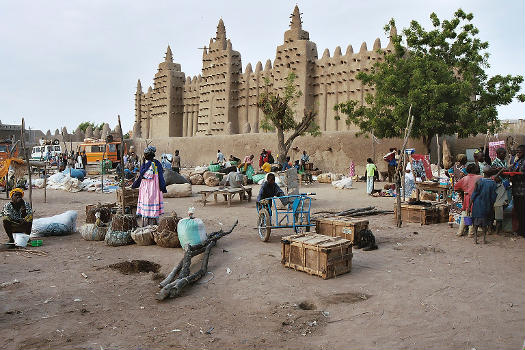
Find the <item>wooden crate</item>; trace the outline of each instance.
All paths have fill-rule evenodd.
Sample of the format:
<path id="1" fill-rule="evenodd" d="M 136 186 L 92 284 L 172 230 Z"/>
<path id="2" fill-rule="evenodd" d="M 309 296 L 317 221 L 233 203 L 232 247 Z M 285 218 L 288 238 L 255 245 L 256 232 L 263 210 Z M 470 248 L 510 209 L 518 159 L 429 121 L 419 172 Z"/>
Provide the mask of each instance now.
<path id="1" fill-rule="evenodd" d="M 96 218 L 95 218 L 94 214 L 95 213 L 90 211 L 100 205 L 102 207 L 112 208 L 116 207 L 116 203 L 105 203 L 103 204 L 90 204 L 86 206 L 86 222 L 87 224 L 91 224 L 95 223 Z"/>
<path id="2" fill-rule="evenodd" d="M 369 220 L 363 220 L 353 219 L 342 217 L 330 217 L 316 220 L 316 233 L 329 236 L 336 237 L 341 237 L 346 239 L 352 242 L 353 245 L 359 239 L 359 232 L 368 229 L 369 224 Z"/>
<path id="3" fill-rule="evenodd" d="M 428 206 L 405 204 L 401 204 L 401 218 L 403 222 L 414 223 L 419 223 L 422 225 L 435 224 L 440 222 L 440 210 L 435 206 Z M 396 219 L 398 214 L 396 205 L 394 205 L 394 215 Z M 447 216 L 447 222 L 448 220 L 448 214 Z"/>
<path id="4" fill-rule="evenodd" d="M 348 240 L 338 237 L 333 237 L 316 234 L 300 234 L 282 237 L 281 263 L 286 267 L 301 271 L 327 279 L 346 273 L 351 271 L 352 249 L 352 243 Z"/>
<path id="5" fill-rule="evenodd" d="M 125 203 L 126 207 L 136 207 L 137 205 L 139 193 L 139 189 L 135 189 L 125 188 Z M 116 192 L 117 198 L 117 204 L 121 206 L 122 206 L 122 198 L 123 200 L 122 188 L 118 188 Z"/>

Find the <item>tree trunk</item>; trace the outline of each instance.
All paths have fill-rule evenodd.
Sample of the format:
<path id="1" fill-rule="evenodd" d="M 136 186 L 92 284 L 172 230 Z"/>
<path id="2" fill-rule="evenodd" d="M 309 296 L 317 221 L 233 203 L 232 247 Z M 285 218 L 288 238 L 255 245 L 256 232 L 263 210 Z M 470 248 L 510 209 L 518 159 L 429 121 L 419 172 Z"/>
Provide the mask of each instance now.
<path id="1" fill-rule="evenodd" d="M 282 129 L 278 128 L 277 130 L 278 144 L 278 155 L 277 160 L 279 164 L 281 164 L 285 162 L 288 150 L 286 148 L 284 136 L 284 133 Z"/>
<path id="2" fill-rule="evenodd" d="M 431 146 L 432 136 L 423 136 L 423 141 L 427 149 L 427 154 L 429 154 L 430 156 L 431 150 Z"/>

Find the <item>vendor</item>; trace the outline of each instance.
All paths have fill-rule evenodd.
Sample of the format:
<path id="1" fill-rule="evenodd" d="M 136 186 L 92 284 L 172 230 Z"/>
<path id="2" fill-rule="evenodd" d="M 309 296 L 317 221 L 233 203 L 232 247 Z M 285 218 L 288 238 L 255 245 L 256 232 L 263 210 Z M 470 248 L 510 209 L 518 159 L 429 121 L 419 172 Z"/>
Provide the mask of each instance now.
<path id="1" fill-rule="evenodd" d="M 11 201 L 5 204 L 2 213 L 4 229 L 9 239 L 9 243 L 14 243 L 13 232 L 21 232 L 29 235 L 31 232 L 33 218 L 30 204 L 23 200 L 24 192 L 21 188 L 15 188 L 10 193 Z"/>
<path id="2" fill-rule="evenodd" d="M 257 202 L 259 202 L 264 199 L 275 197 L 285 196 L 284 192 L 282 190 L 275 182 L 275 174 L 273 173 L 269 173 L 266 178 L 266 180 L 261 187 L 257 198 Z"/>

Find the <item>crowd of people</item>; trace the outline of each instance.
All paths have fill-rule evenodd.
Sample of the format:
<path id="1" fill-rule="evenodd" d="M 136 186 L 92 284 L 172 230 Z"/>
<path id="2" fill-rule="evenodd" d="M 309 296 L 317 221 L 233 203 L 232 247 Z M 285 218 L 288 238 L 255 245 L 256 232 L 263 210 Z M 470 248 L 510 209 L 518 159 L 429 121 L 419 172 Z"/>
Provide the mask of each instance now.
<path id="1" fill-rule="evenodd" d="M 512 206 L 513 220 L 513 231 L 525 237 L 524 214 L 525 190 L 525 164 L 524 159 L 525 145 L 519 145 L 510 157 L 507 157 L 507 152 L 505 148 L 496 149 L 496 158 L 491 161 L 485 157 L 483 152 L 479 151 L 474 154 L 475 161 L 467 165 L 467 157 L 463 154 L 458 155 L 455 163 L 447 172 L 453 183 L 454 190 L 458 192 L 453 194 L 455 202 L 451 209 L 460 209 L 460 223 L 457 235 L 462 236 L 466 234 L 468 226 L 468 236 L 477 236 L 477 230 L 481 227 L 484 238 L 487 232 L 501 232 L 503 223 L 505 207 Z"/>

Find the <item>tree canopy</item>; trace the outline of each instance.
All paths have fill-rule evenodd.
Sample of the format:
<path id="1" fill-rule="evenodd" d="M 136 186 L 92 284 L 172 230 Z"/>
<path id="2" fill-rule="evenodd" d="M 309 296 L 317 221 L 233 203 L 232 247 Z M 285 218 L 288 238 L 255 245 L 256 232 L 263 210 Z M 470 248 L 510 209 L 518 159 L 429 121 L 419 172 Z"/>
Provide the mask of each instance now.
<path id="1" fill-rule="evenodd" d="M 369 72 L 360 72 L 356 77 L 365 84 L 374 88 L 376 93 L 365 96 L 366 105 L 362 106 L 356 101 L 350 101 L 336 105 L 335 110 L 345 114 L 347 124 L 353 123 L 360 127 L 361 132 L 371 132 L 379 138 L 401 136 L 406 125 L 409 107 L 413 105 L 414 124 L 411 137 L 421 137 L 429 149 L 431 138 L 437 134 L 457 134 L 460 138 L 489 131 L 494 133 L 500 126 L 496 106 L 510 104 L 515 97 L 524 103 L 525 95 L 519 94 L 523 76 L 499 75 L 489 77 L 485 71 L 489 67 L 487 50 L 489 45 L 478 38 L 479 31 L 472 23 L 474 15 L 458 9 L 451 20 L 440 20 L 434 12 L 430 16 L 433 28 L 427 31 L 416 21 L 412 21 L 409 27 L 403 30 L 401 35 L 396 34 L 394 18 L 385 27 L 385 31 L 390 32 L 393 49 L 391 53 L 384 53 L 384 59 L 378 61 Z"/>
<path id="2" fill-rule="evenodd" d="M 316 136 L 320 134 L 319 127 L 315 121 L 316 112 L 312 110 L 308 110 L 304 111 L 303 116 L 300 122 L 296 122 L 294 109 L 298 100 L 302 95 L 301 91 L 297 90 L 295 84 L 296 75 L 292 71 L 287 77 L 283 96 L 270 90 L 270 82 L 266 78 L 266 91 L 262 93 L 258 102 L 258 107 L 262 109 L 263 115 L 260 126 L 265 131 L 276 131 L 278 139 L 278 160 L 280 163 L 284 162 L 294 139 L 307 133 Z M 286 140 L 284 132 L 291 132 Z"/>
<path id="3" fill-rule="evenodd" d="M 100 129 L 98 130 L 102 130 L 104 123 L 100 123 L 99 125 L 95 125 L 95 123 L 86 121 L 87 122 L 83 122 L 78 125 L 77 128 L 78 130 L 78 128 L 82 130 L 82 132 L 85 132 L 89 126 L 91 126 L 93 130 Z"/>

